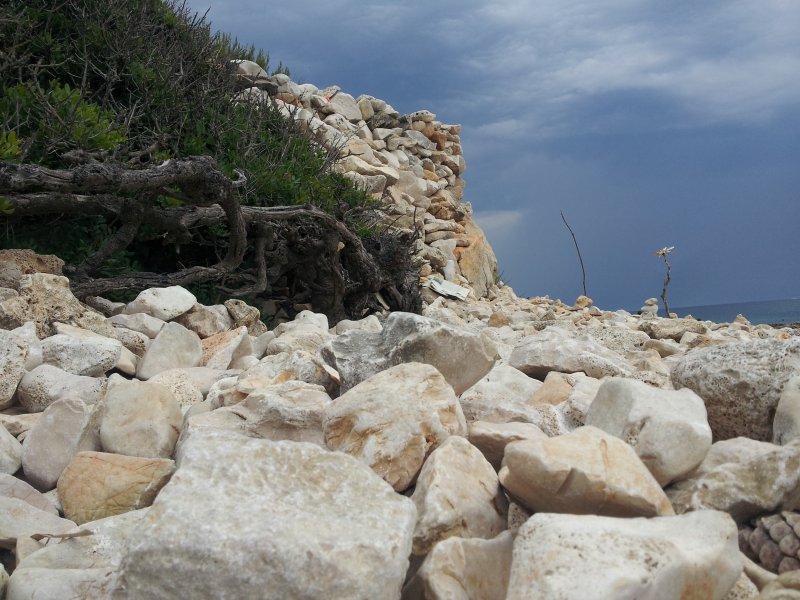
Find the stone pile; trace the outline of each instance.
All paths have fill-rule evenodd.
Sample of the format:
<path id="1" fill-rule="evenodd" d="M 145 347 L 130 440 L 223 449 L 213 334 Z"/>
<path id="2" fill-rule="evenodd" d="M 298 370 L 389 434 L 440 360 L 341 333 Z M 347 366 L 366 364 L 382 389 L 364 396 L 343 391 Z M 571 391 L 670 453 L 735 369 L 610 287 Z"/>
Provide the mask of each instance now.
<path id="1" fill-rule="evenodd" d="M 285 116 L 293 119 L 321 145 L 343 157 L 335 167 L 361 188 L 387 203 L 385 224 L 393 229 L 419 232 L 420 236 L 414 251 L 420 264 L 421 283 L 426 284 L 429 278 L 444 279 L 472 291 L 475 298 L 491 296 L 496 276 L 496 259 L 483 233 L 473 221 L 471 204 L 463 201 L 465 164 L 459 135 L 461 126 L 444 124 L 430 111 L 422 110 L 402 115 L 385 101 L 364 94 L 355 98 L 335 86 L 320 89 L 309 83 L 297 84 L 284 74 L 268 75 L 256 62 L 237 61 L 237 86 L 240 100 L 264 100 L 274 103 Z"/>
<path id="2" fill-rule="evenodd" d="M 420 315 L 393 313 L 330 326 L 325 315 L 303 312 L 269 332 L 246 303 L 202 306 L 189 291 L 178 287 L 145 290 L 128 305 L 90 298 L 93 308 L 72 297 L 66 277 L 38 270 L 44 258 L 18 251 L 0 255 L 7 268 L 0 294 L 0 584 L 7 600 L 42 598 L 359 598 L 370 599 L 759 598 L 788 598 L 800 584 L 800 340 L 792 331 L 742 323 L 722 324 L 598 310 L 587 297 L 570 306 L 545 298 L 518 299 L 509 287 L 496 287 L 494 299 L 455 300 L 438 297 Z"/>

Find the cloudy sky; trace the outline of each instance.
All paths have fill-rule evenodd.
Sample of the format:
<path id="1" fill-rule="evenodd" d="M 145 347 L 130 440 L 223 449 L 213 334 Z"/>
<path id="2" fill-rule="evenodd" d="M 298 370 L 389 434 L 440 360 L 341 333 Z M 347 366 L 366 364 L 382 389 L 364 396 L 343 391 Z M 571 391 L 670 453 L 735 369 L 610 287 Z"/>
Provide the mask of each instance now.
<path id="1" fill-rule="evenodd" d="M 503 0 L 373 1 L 351 0 L 268 2 L 261 0 L 189 0 L 192 9 L 207 13 L 213 27 L 270 52 L 272 67 L 281 62 L 290 68 L 293 80 L 323 87 L 336 83 L 351 95 L 369 94 L 387 101 L 402 113 L 428 108 L 446 123 L 461 123 L 466 162 L 466 195 L 497 254 L 502 274 L 520 296 L 548 295 L 570 302 L 582 291 L 580 269 L 573 242 L 559 215 L 563 210 L 578 239 L 586 267 L 588 293 L 600 307 L 637 309 L 645 298 L 660 295 L 665 266 L 653 252 L 664 246 L 674 246 L 669 297 L 672 307 L 800 297 L 800 2 L 793 0 Z"/>

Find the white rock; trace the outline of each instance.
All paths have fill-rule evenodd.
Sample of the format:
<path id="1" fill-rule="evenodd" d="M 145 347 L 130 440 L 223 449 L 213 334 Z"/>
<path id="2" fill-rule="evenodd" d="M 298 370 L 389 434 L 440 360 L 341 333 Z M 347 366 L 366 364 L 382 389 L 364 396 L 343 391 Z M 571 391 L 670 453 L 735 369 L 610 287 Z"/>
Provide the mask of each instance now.
<path id="1" fill-rule="evenodd" d="M 181 438 L 180 444 L 197 431 L 208 428 L 223 429 L 249 436 L 277 441 L 284 440 L 313 443 L 324 448 L 323 421 L 324 409 L 332 401 L 321 386 L 295 381 L 289 381 L 281 384 L 275 384 L 250 394 L 242 401 L 234 405 L 189 417 Z"/>
<path id="2" fill-rule="evenodd" d="M 354 98 L 350 95 L 340 91 L 331 97 L 328 103 L 329 106 L 334 112 L 343 116 L 350 121 L 359 121 L 362 117 L 361 111 Z"/>
<path id="3" fill-rule="evenodd" d="M 182 422 L 182 412 L 172 392 L 165 386 L 149 382 L 127 381 L 121 380 L 110 386 L 104 402 L 105 407 L 100 426 L 100 438 L 104 452 L 151 458 L 169 458 L 172 454 L 179 435 Z"/>
<path id="4" fill-rule="evenodd" d="M 437 544 L 426 558 L 413 578 L 403 590 L 403 600 L 416 600 L 422 598 L 426 600 L 505 600 L 512 558 L 513 536 L 507 530 L 491 540 L 472 538 L 451 537 Z"/>
<path id="5" fill-rule="evenodd" d="M 231 391 L 234 395 L 224 401 L 223 405 L 230 405 L 244 399 L 248 394 L 262 391 L 271 386 L 294 380 L 323 386 L 331 396 L 338 395 L 339 385 L 338 374 L 323 361 L 318 355 L 302 350 L 290 352 L 284 352 L 266 357 L 257 364 L 242 372 Z"/>
<path id="6" fill-rule="evenodd" d="M 18 471 L 22 464 L 22 445 L 15 437 L 8 432 L 4 426 L 0 425 L 0 474 L 5 474 L 12 475 Z"/>
<path id="7" fill-rule="evenodd" d="M 681 516 L 627 519 L 592 516 L 545 514 L 535 514 L 520 529 L 514 545 L 507 600 L 575 600 L 589 598 L 613 598 L 617 600 L 679 600 L 690 598 L 721 600 L 737 580 L 742 570 L 738 549 L 736 524 L 724 512 L 702 511 Z"/>
<path id="8" fill-rule="evenodd" d="M 800 437 L 800 373 L 791 377 L 785 384 L 779 398 L 773 423 L 773 433 L 772 442 L 776 444 L 782 445 Z"/>
<path id="9" fill-rule="evenodd" d="M 594 427 L 586 426 L 565 435 L 544 439 L 521 440 L 507 444 L 499 478 L 511 497 L 535 512 L 565 512 L 577 514 L 598 514 L 612 516 L 650 516 L 674 514 L 669 501 L 659 485 L 628 444 Z"/>
<path id="10" fill-rule="evenodd" d="M 259 598 L 264 599 L 398 598 L 408 563 L 416 512 L 411 501 L 397 494 L 361 463 L 340 453 L 331 453 L 310 444 L 258 440 L 234 434 L 217 432 L 194 437 L 181 448 L 178 471 L 158 496 L 142 524 L 132 536 L 122 570 L 129 597 L 171 599 Z"/>
<path id="11" fill-rule="evenodd" d="M 687 387 L 693 390 L 704 400 L 708 413 L 708 420 L 716 441 L 738 436 L 743 436 L 762 441 L 772 440 L 772 419 L 783 389 L 790 377 L 800 371 L 800 337 L 790 340 L 757 340 L 696 349 L 685 354 L 672 368 L 672 382 L 675 388 Z"/>
<path id="12" fill-rule="evenodd" d="M 20 413 L 17 408 L 13 408 L 5 412 L 0 412 L 0 425 L 4 426 L 7 431 L 16 437 L 26 433 L 42 416 L 42 412 L 34 413 Z"/>
<path id="13" fill-rule="evenodd" d="M 380 371 L 389 367 L 403 363 L 418 362 L 430 364 L 438 369 L 457 394 L 461 394 L 485 375 L 493 366 L 497 357 L 497 348 L 489 338 L 469 330 L 448 325 L 412 313 L 392 312 L 386 320 L 381 333 L 371 333 L 363 331 L 349 331 L 335 338 L 321 348 L 322 357 L 340 374 L 343 392 Z M 468 361 L 463 360 L 464 355 L 470 357 Z"/>
<path id="14" fill-rule="evenodd" d="M 252 352 L 252 345 L 246 327 L 240 327 L 231 331 L 224 331 L 206 338 L 202 342 L 203 354 L 201 362 L 205 367 L 221 370 L 227 369 L 233 361 Z"/>
<path id="15" fill-rule="evenodd" d="M 511 442 L 526 439 L 540 439 L 548 437 L 539 427 L 530 423 L 520 422 L 497 423 L 482 421 L 475 421 L 469 424 L 469 433 L 468 438 L 471 444 L 478 448 L 495 469 L 499 469 L 501 465 L 506 446 Z"/>
<path id="16" fill-rule="evenodd" d="M 453 536 L 466 537 L 493 538 L 505 529 L 507 504 L 494 469 L 477 449 L 461 436 L 451 436 L 432 452 L 422 467 L 411 499 L 416 504 L 418 517 L 414 533 L 413 554 L 425 556 L 439 541 Z"/>
<path id="17" fill-rule="evenodd" d="M 596 342 L 587 333 L 576 337 L 560 327 L 549 327 L 538 334 L 526 337 L 514 349 L 508 363 L 531 377 L 542 378 L 550 371 L 557 371 L 565 373 L 582 372 L 591 377 L 600 378 L 604 376 L 631 376 L 633 371 L 621 356 Z"/>
<path id="18" fill-rule="evenodd" d="M 772 451 L 757 454 L 741 462 L 726 462 L 713 468 L 707 465 L 703 474 L 674 483 L 667 491 L 677 513 L 707 508 L 721 510 L 728 513 L 739 523 L 761 514 L 777 512 L 782 510 L 793 511 L 800 509 L 800 441 L 794 441 L 784 446 L 775 446 Z"/>
<path id="19" fill-rule="evenodd" d="M 35 323 L 31 320 L 22 325 L 12 330 L 11 333 L 16 336 L 18 341 L 27 347 L 27 354 L 25 360 L 25 371 L 31 371 L 42 363 L 42 353 L 41 342 L 37 336 Z"/>
<path id="20" fill-rule="evenodd" d="M 98 430 L 99 409 L 96 405 L 88 404 L 75 398 L 64 398 L 53 403 L 45 410 L 42 416 L 28 433 L 23 442 L 22 465 L 27 481 L 40 491 L 47 491 L 54 488 L 62 472 L 78 452 L 100 449 Z"/>
<path id="21" fill-rule="evenodd" d="M 66 533 L 76 527 L 74 522 L 59 517 L 51 513 L 40 510 L 21 499 L 0 496 L 0 538 L 19 538 L 29 536 L 37 533 L 52 534 L 56 535 Z"/>
<path id="22" fill-rule="evenodd" d="M 26 359 L 29 346 L 17 336 L 9 331 L 0 330 L 0 411 L 12 405 L 12 398 L 19 383 L 26 371 Z"/>
<path id="23" fill-rule="evenodd" d="M 369 465 L 398 491 L 405 490 L 414 482 L 428 454 L 451 435 L 466 435 L 466 423 L 456 396 L 441 374 L 432 366 L 419 363 L 407 363 L 390 368 L 375 375 L 340 396 L 326 408 L 324 427 L 326 442 L 329 448 L 351 454 Z"/>
<path id="24" fill-rule="evenodd" d="M 137 371 L 137 378 L 146 380 L 161 372 L 175 368 L 195 367 L 200 365 L 202 357 L 202 345 L 198 335 L 175 322 L 171 322 L 166 324 L 152 342 L 139 363 Z"/>
<path id="25" fill-rule="evenodd" d="M 123 328 L 142 333 L 150 339 L 154 339 L 165 325 L 165 321 L 144 313 L 138 313 L 130 315 L 122 314 L 109 317 L 107 320 L 117 328 Z"/>
<path id="26" fill-rule="evenodd" d="M 113 368 L 119 360 L 123 344 L 117 340 L 100 336 L 91 336 L 77 337 L 59 333 L 43 340 L 42 345 L 44 363 L 50 364 L 73 374 L 94 377 L 100 376 Z"/>
<path id="27" fill-rule="evenodd" d="M 334 332 L 338 335 L 351 330 L 358 330 L 375 333 L 378 333 L 382 330 L 383 326 L 375 315 L 370 315 L 358 321 L 345 320 L 339 321 L 334 328 Z"/>
<path id="28" fill-rule="evenodd" d="M 542 382 L 527 376 L 519 370 L 504 363 L 498 363 L 486 375 L 460 396 L 460 403 L 468 421 L 478 420 L 503 423 L 513 421 L 536 422 L 539 417 L 532 400 L 538 389 L 542 386 Z"/>
<path id="29" fill-rule="evenodd" d="M 303 320 L 284 323 L 275 328 L 275 338 L 267 344 L 265 355 L 272 355 L 283 352 L 292 352 L 300 350 L 315 354 L 324 343 L 331 339 L 328 329 L 320 327 L 317 323 L 311 320 Z"/>
<path id="30" fill-rule="evenodd" d="M 195 304 L 189 311 L 175 318 L 175 321 L 192 331 L 196 332 L 201 338 L 206 338 L 222 332 L 230 330 L 233 326 L 233 320 L 223 305 L 208 307 L 201 304 Z"/>
<path id="31" fill-rule="evenodd" d="M 194 369 L 171 369 L 160 373 L 148 380 L 148 383 L 157 384 L 161 385 L 169 389 L 180 407 L 185 408 L 203 401 L 204 397 L 200 389 L 195 385 L 189 372 L 196 369 L 202 369 L 202 367 L 197 367 Z M 213 370 L 217 373 L 222 373 L 220 371 Z"/>
<path id="32" fill-rule="evenodd" d="M 91 377 L 70 374 L 63 370 L 51 365 L 42 364 L 26 374 L 20 382 L 17 395 L 20 403 L 25 410 L 32 412 L 41 412 L 58 399 L 70 397 L 79 398 L 90 405 L 96 402 L 102 397 L 105 390 L 105 380 Z"/>
<path id="33" fill-rule="evenodd" d="M 610 350 L 623 356 L 629 352 L 643 349 L 644 345 L 650 341 L 650 337 L 645 333 L 641 331 L 636 331 L 624 326 L 613 325 L 615 326 L 604 325 L 599 327 L 592 327 L 585 329 L 590 337 Z"/>
<path id="34" fill-rule="evenodd" d="M 41 338 L 54 334 L 52 324 L 56 322 L 67 323 L 88 329 L 104 335 L 111 336 L 113 331 L 101 314 L 79 302 L 71 292 L 69 286 L 69 281 L 66 277 L 44 273 L 34 273 L 23 276 L 19 281 L 19 296 L 0 301 L 0 328 L 5 329 L 17 328 L 32 320 L 35 324 L 37 336 Z"/>
<path id="35" fill-rule="evenodd" d="M 351 155 L 344 158 L 336 167 L 344 172 L 354 172 L 368 177 L 377 176 L 381 176 L 385 178 L 386 182 L 386 186 L 391 186 L 397 183 L 401 176 L 401 171 L 389 166 L 381 166 L 370 163 L 356 156 Z"/>
<path id="36" fill-rule="evenodd" d="M 629 443 L 662 487 L 681 477 L 699 465 L 710 448 L 712 436 L 702 399 L 689 389 L 675 390 L 661 390 L 632 379 L 613 378 L 604 380 L 587 413 L 585 423 L 599 428 Z"/>
<path id="37" fill-rule="evenodd" d="M 110 599 L 118 585 L 119 567 L 127 548 L 128 538 L 139 526 L 148 509 L 143 509 L 85 524 L 79 528 L 92 534 L 60 540 L 56 543 L 51 543 L 25 558 L 14 572 L 9 582 L 7 600 L 31 600 L 35 598 L 77 598 Z"/>
<path id="38" fill-rule="evenodd" d="M 124 314 L 144 313 L 165 321 L 175 318 L 190 310 L 196 303 L 196 297 L 189 291 L 179 286 L 172 286 L 163 288 L 152 288 L 144 290 L 131 302 L 124 308 Z"/>
<path id="39" fill-rule="evenodd" d="M 35 508 L 58 516 L 58 511 L 52 502 L 43 494 L 21 479 L 5 473 L 0 473 L 0 496 L 20 499 L 26 502 Z M 2 437 L 2 431 L 0 431 L 0 437 Z"/>

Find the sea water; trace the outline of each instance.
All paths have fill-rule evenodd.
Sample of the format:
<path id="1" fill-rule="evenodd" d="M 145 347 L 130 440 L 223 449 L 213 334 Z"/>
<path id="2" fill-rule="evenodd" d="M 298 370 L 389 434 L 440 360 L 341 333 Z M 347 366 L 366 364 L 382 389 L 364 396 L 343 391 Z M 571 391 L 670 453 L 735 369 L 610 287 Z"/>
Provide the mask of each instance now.
<path id="1" fill-rule="evenodd" d="M 719 323 L 732 322 L 740 313 L 753 324 L 780 324 L 787 325 L 800 322 L 800 298 L 789 299 L 699 306 L 669 308 L 682 317 L 690 315 L 700 320 L 708 320 Z"/>

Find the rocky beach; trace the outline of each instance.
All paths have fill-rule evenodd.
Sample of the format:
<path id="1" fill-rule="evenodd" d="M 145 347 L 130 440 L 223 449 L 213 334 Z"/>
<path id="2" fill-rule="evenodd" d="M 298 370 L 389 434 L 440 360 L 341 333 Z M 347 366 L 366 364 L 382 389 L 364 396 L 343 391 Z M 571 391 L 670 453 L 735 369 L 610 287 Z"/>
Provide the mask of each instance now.
<path id="1" fill-rule="evenodd" d="M 336 323 L 299 305 L 292 315 L 272 304 L 252 305 L 236 299 L 208 306 L 180 286 L 145 289 L 130 303 L 73 296 L 60 259 L 23 249 L 0 251 L 0 593 L 7 600 L 86 598 L 509 600 L 535 599 L 800 599 L 800 338 L 792 328 L 659 317 L 653 300 L 637 314 L 598 308 L 585 295 L 568 304 L 545 297 L 520 298 L 497 278 L 497 260 L 465 201 L 460 126 L 444 124 L 426 109 L 402 116 L 383 100 L 291 81 L 244 60 L 239 63 L 239 98 L 266 97 L 324 145 L 348 150 L 338 169 L 372 193 L 389 200 L 384 223 L 414 233 L 423 304 L 421 314 L 386 311 Z"/>

